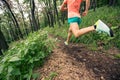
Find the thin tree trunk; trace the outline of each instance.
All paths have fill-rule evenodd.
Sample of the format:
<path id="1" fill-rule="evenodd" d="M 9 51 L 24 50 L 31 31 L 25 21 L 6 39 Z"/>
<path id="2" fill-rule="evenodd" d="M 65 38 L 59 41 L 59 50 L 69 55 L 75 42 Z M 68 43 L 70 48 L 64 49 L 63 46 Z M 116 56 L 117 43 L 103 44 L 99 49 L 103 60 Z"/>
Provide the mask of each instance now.
<path id="1" fill-rule="evenodd" d="M 33 27 L 34 29 L 32 22 L 30 15 L 30 12 L 29 15 L 29 20 L 31 28 L 32 33 L 34 31 Z"/>
<path id="2" fill-rule="evenodd" d="M 61 13 L 61 19 L 64 25 L 65 21 L 66 13 L 65 11 Z"/>
<path id="3" fill-rule="evenodd" d="M 8 12 L 8 17 L 12 18 L 11 19 L 11 20 L 13 23 L 13 25 L 10 23 L 11 30 L 12 28 L 13 30 L 14 35 L 12 36 L 14 36 L 14 40 L 18 40 L 19 39 L 18 32 L 16 28 L 16 26 L 15 22 L 12 17 L 13 16 L 10 16 L 10 12 Z M 14 25 L 15 28 L 12 27 Z M 8 22 L 9 22 L 9 21 L 8 20 Z M 15 31 L 14 32 L 14 30 L 15 30 Z"/>
<path id="4" fill-rule="evenodd" d="M 40 29 L 40 25 L 38 12 L 39 12 L 37 7 L 37 11 L 36 14 L 37 12 L 36 20 L 37 18 L 38 29 Z"/>
<path id="5" fill-rule="evenodd" d="M 34 26 L 34 31 L 37 31 L 38 30 L 38 26 L 35 18 L 35 12 L 34 14 L 35 10 L 35 4 L 34 0 L 30 0 L 31 13 L 33 26 Z"/>
<path id="6" fill-rule="evenodd" d="M 23 38 L 23 36 L 18 23 L 16 18 L 13 13 L 9 5 L 6 0 L 2 0 L 5 4 L 10 12 L 12 16 L 12 18 L 14 21 L 16 25 L 17 31 L 20 36 L 20 38 Z"/>
<path id="7" fill-rule="evenodd" d="M 7 43 L 3 34 L 1 30 L 0 31 L 0 50 L 3 49 L 3 50 L 7 50 L 9 47 Z"/>
<path id="8" fill-rule="evenodd" d="M 109 0 L 109 6 L 114 6 L 116 4 L 116 0 Z"/>
<path id="9" fill-rule="evenodd" d="M 24 24 L 25 34 L 28 35 L 28 31 L 26 26 L 27 26 L 25 22 L 23 11 L 19 2 L 19 0 L 17 0 L 19 10 L 22 16 L 22 19 Z"/>
<path id="10" fill-rule="evenodd" d="M 56 0 L 53 0 L 54 4 L 54 9 L 56 13 L 57 17 L 57 19 L 59 26 L 61 25 L 59 19 L 59 17 L 57 7 Z M 55 15 L 55 14 L 54 13 L 54 15 Z"/>
<path id="11" fill-rule="evenodd" d="M 52 27 L 54 27 L 54 21 L 52 11 L 49 11 L 50 25 Z"/>
<path id="12" fill-rule="evenodd" d="M 93 9 L 95 12 L 96 8 L 96 0 L 93 0 L 92 5 L 93 3 Z"/>
<path id="13" fill-rule="evenodd" d="M 3 55 L 1 48 L 0 50 L 0 56 Z"/>
<path id="14" fill-rule="evenodd" d="M 48 21 L 48 25 L 50 26 L 50 22 L 49 13 L 46 13 Z"/>
<path id="15" fill-rule="evenodd" d="M 10 28 L 10 32 L 12 40 L 13 41 L 15 41 L 17 37 L 17 35 L 15 33 L 11 23 L 9 22 L 11 21 L 8 21 Z"/>

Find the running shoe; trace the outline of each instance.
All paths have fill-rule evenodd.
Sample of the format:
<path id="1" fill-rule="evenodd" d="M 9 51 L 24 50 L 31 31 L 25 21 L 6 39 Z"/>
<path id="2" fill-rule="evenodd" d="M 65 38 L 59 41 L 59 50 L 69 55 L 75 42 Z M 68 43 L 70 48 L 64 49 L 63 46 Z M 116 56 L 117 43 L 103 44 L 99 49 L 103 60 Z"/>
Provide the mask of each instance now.
<path id="1" fill-rule="evenodd" d="M 68 45 L 68 42 L 65 41 L 64 44 L 67 45 Z"/>
<path id="2" fill-rule="evenodd" d="M 105 23 L 100 20 L 99 20 L 95 23 L 96 31 L 99 32 L 104 32 L 108 34 L 109 36 L 113 37 L 113 32 Z"/>

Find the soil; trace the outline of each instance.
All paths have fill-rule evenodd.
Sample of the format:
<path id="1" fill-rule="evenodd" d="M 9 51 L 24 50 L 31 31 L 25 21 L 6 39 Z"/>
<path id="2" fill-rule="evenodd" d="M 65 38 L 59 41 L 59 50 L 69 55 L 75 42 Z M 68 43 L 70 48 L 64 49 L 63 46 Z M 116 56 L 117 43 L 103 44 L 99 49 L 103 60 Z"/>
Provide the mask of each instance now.
<path id="1" fill-rule="evenodd" d="M 108 51 L 101 49 L 96 50 L 91 50 L 84 44 L 79 44 L 71 43 L 67 46 L 64 45 L 64 40 L 61 38 L 57 39 L 60 40 L 56 45 L 56 48 L 54 49 L 52 54 L 47 59 L 43 67 L 35 71 L 39 73 L 40 73 L 40 77 L 36 80 L 120 80 L 120 59 L 117 59 L 113 57 L 116 54 L 120 53 L 120 50 L 116 48 L 109 49 Z"/>

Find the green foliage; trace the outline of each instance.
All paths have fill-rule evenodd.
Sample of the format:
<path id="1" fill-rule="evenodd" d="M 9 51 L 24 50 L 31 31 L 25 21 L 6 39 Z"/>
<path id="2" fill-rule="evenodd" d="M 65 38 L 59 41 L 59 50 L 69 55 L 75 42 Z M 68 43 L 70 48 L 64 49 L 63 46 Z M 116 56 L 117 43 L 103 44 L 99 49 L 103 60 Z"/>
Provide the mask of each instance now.
<path id="1" fill-rule="evenodd" d="M 93 25 L 98 19 L 100 19 L 105 22 L 105 23 L 111 27 L 112 26 L 120 25 L 119 24 L 120 14 L 118 13 L 120 13 L 119 9 L 120 9 L 119 7 L 113 7 L 103 6 L 105 7 L 96 8 L 96 9 L 95 13 L 93 10 L 90 10 L 87 16 L 83 17 L 82 18 L 82 22 L 80 26 L 81 27 Z"/>
<path id="2" fill-rule="evenodd" d="M 120 49 L 120 26 L 113 26 L 112 28 L 114 31 L 114 35 L 115 33 L 114 39 L 111 40 L 111 44 L 112 44 Z"/>
<path id="3" fill-rule="evenodd" d="M 96 4 L 97 7 L 101 7 L 107 5 L 114 6 L 120 6 L 120 0 L 95 0 L 93 1 L 96 1 L 97 6 Z M 91 0 L 92 3 L 93 0 Z M 112 4 L 111 3 L 112 1 Z M 110 4 L 111 4 L 111 5 L 110 5 Z"/>
<path id="4" fill-rule="evenodd" d="M 114 57 L 117 59 L 120 59 L 120 54 L 116 54 Z"/>
<path id="5" fill-rule="evenodd" d="M 107 5 L 108 4 L 108 0 L 97 0 L 97 7 L 104 6 L 102 5 Z"/>
<path id="6" fill-rule="evenodd" d="M 53 80 L 54 77 L 58 75 L 57 74 L 56 72 L 51 72 L 48 78 L 45 78 L 45 80 Z"/>
<path id="7" fill-rule="evenodd" d="M 59 36 L 64 38 L 65 39 L 68 31 L 68 27 L 69 28 L 67 24 L 65 24 L 60 27 L 57 25 L 54 26 L 56 27 L 47 27 L 43 29 L 46 30 L 50 33 L 54 34 L 55 36 Z"/>
<path id="8" fill-rule="evenodd" d="M 3 59 L 1 59 L 0 64 L 1 65 L 0 68 L 0 80 L 30 80 L 31 78 L 35 78 L 34 79 L 38 77 L 38 74 L 37 73 L 33 74 L 33 70 L 35 67 L 43 65 L 43 63 L 46 57 L 51 53 L 53 46 L 53 41 L 50 39 L 48 39 L 48 35 L 47 32 L 43 31 L 39 31 L 41 32 L 35 32 L 34 34 L 30 34 L 26 40 L 23 40 L 19 42 L 19 43 L 15 45 L 5 53 L 4 52 L 5 56 L 4 55 Z"/>

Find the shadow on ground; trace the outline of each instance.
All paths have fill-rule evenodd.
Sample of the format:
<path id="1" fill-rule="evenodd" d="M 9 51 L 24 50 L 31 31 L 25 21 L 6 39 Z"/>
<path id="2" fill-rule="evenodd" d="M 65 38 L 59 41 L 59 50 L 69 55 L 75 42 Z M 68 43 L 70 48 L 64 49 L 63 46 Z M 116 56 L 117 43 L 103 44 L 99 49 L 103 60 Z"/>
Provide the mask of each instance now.
<path id="1" fill-rule="evenodd" d="M 87 48 L 86 46 L 81 44 L 82 45 L 78 44 L 80 45 L 76 44 L 70 44 L 69 46 L 61 45 L 64 47 L 61 47 L 65 53 L 66 53 L 70 56 L 74 58 L 75 58 L 76 61 L 79 62 L 85 63 L 86 69 L 88 69 L 88 71 L 91 70 L 95 73 L 95 77 L 97 77 L 102 80 L 120 80 L 120 59 L 114 59 L 108 56 L 109 55 L 106 55 L 110 53 L 103 53 L 105 52 L 101 50 L 99 51 L 92 51 L 88 49 Z"/>

